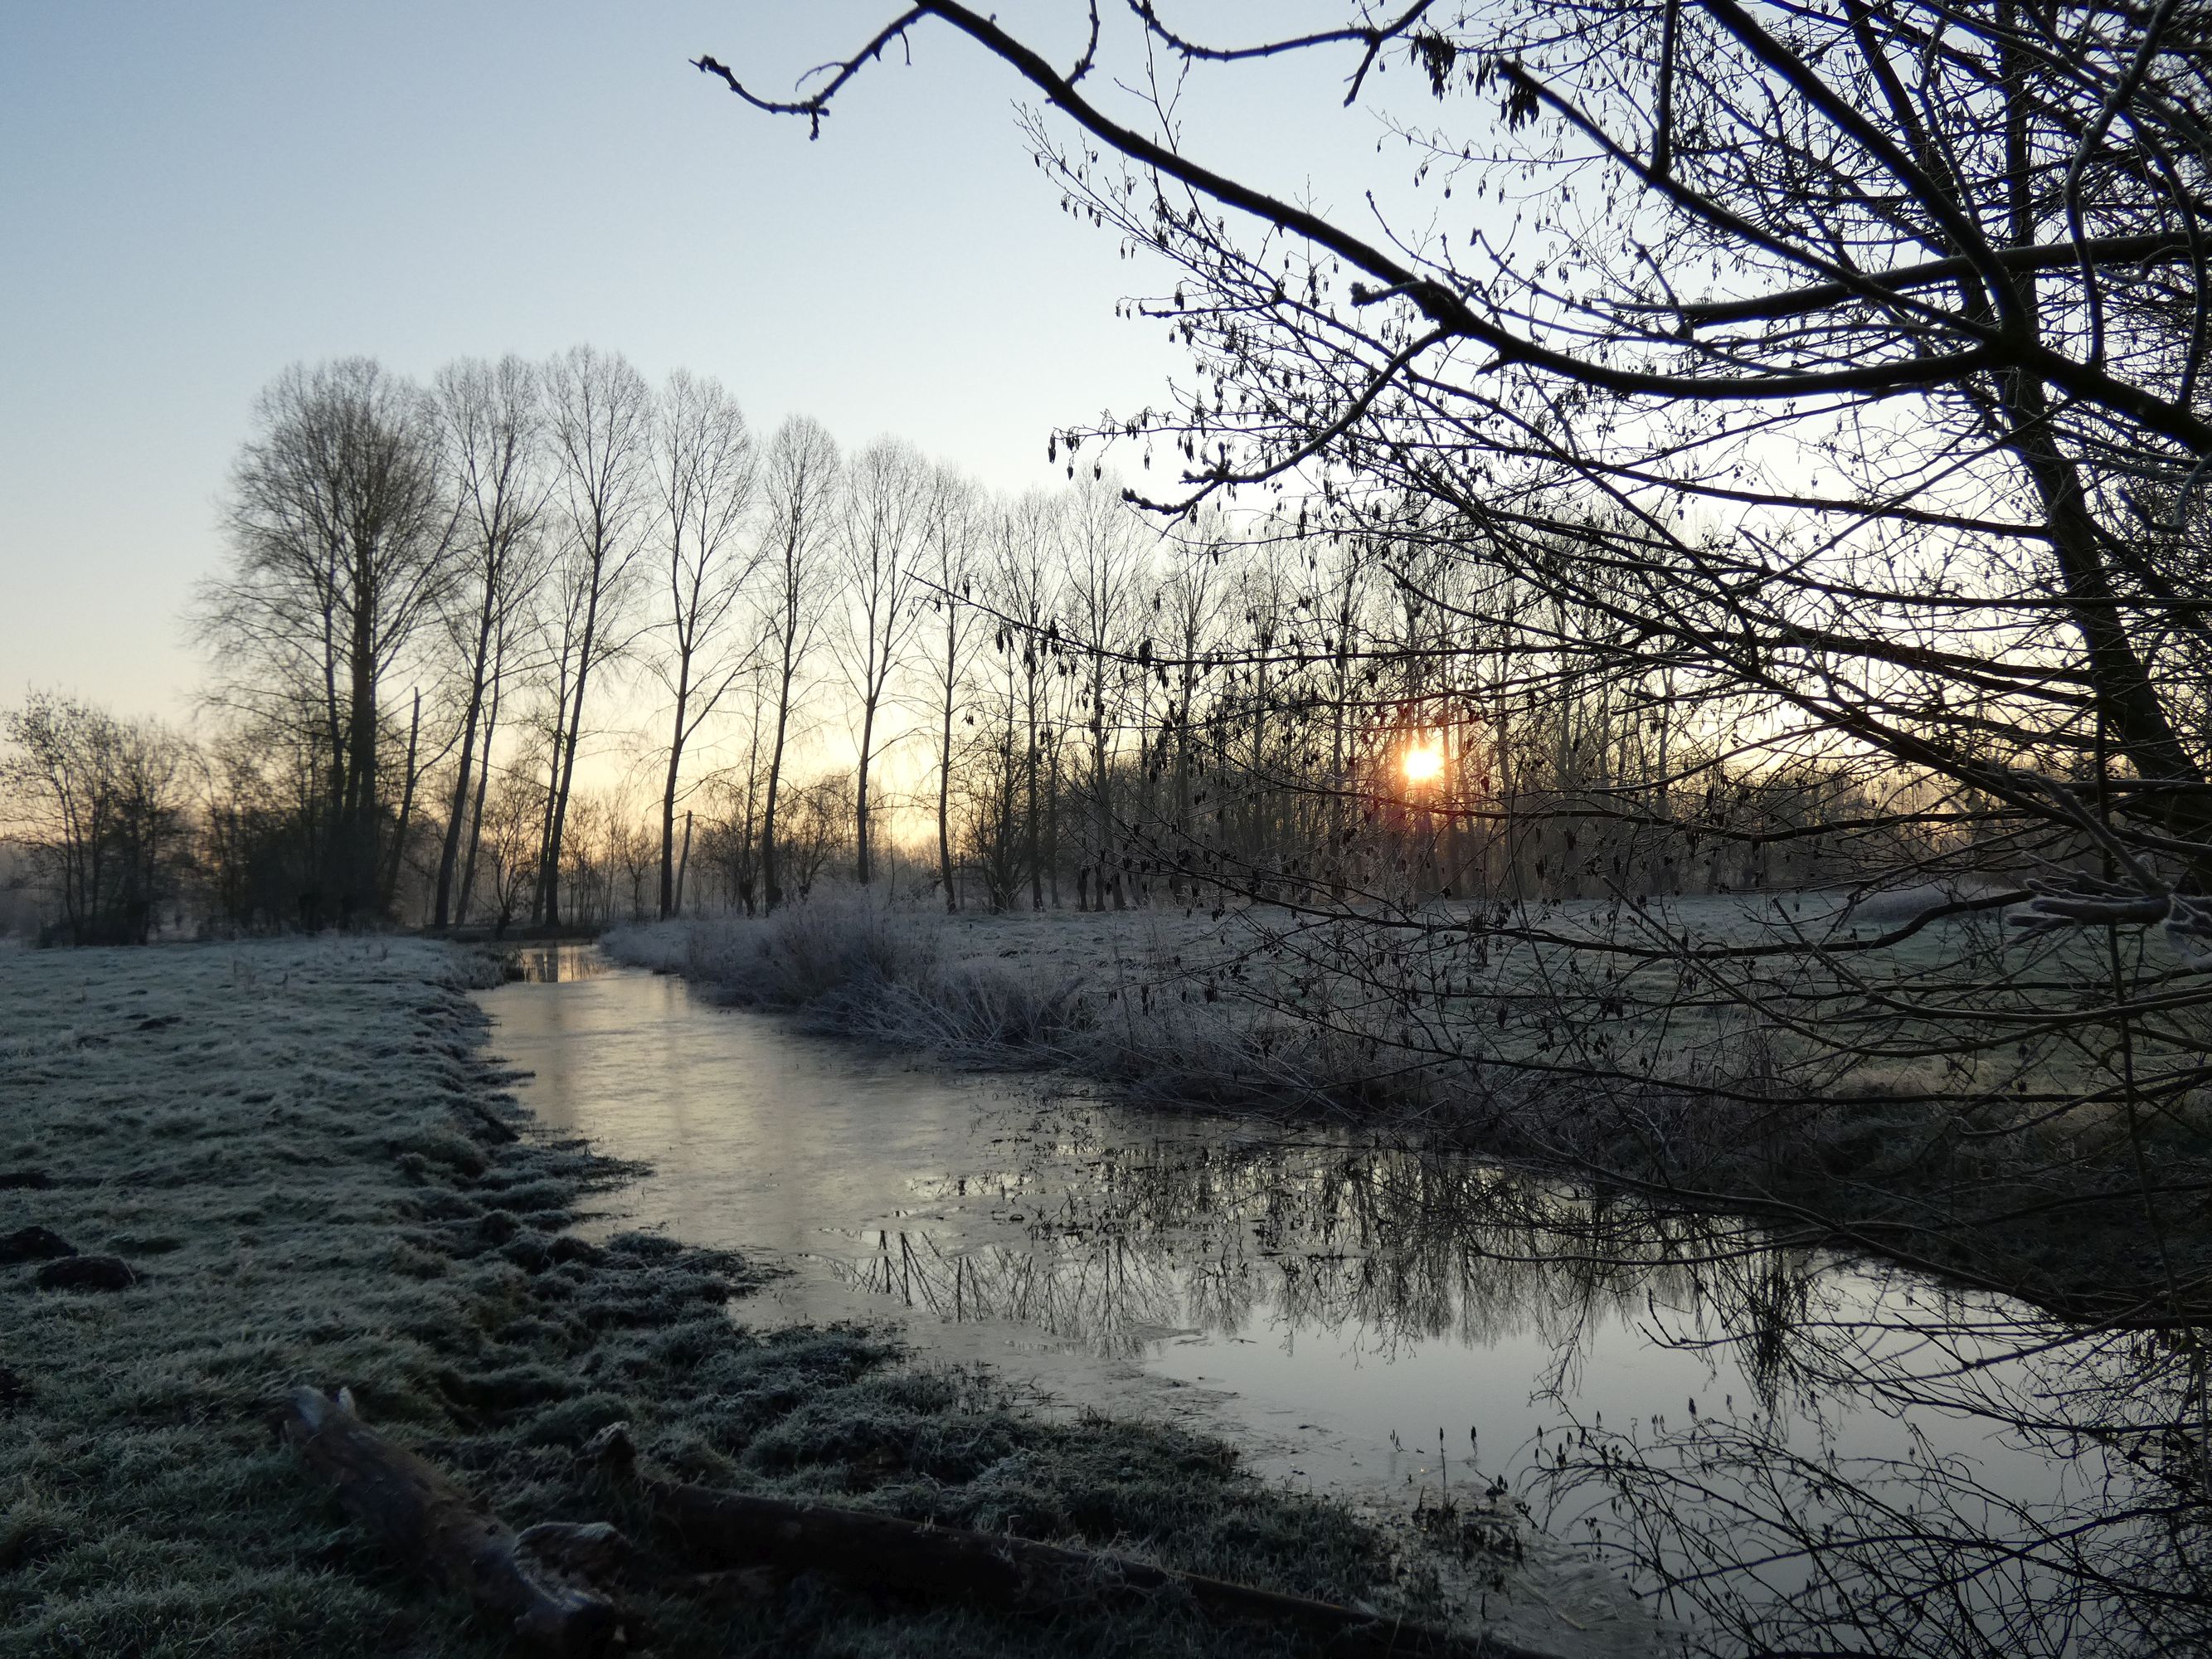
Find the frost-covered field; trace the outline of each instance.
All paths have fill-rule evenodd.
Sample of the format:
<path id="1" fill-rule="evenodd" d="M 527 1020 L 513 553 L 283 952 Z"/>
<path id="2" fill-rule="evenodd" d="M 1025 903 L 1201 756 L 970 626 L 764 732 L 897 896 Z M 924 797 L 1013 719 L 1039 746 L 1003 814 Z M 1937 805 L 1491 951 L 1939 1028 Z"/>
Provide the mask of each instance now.
<path id="1" fill-rule="evenodd" d="M 468 1481 L 512 1523 L 609 1517 L 647 1545 L 638 1599 L 660 1653 L 1131 1654 L 1291 1651 L 1250 1632 L 1199 1628 L 1173 1606 L 1133 1613 L 1079 1606 L 1022 1620 L 822 1593 L 804 1579 L 763 1600 L 723 1605 L 649 1588 L 688 1562 L 574 1455 L 596 1428 L 626 1419 L 648 1458 L 696 1480 L 754 1490 L 830 1493 L 919 1519 L 1121 1547 L 1213 1573 L 1328 1596 L 1374 1595 L 1392 1571 L 1384 1547 L 1340 1509 L 1263 1488 L 1213 1443 L 1134 1425 L 1036 1423 L 1012 1412 L 988 1377 L 912 1370 L 884 1342 L 846 1330 L 749 1334 L 725 1305 L 755 1280 L 743 1261 L 632 1236 L 592 1246 L 566 1231 L 576 1211 L 628 1170 L 531 1135 L 482 1049 L 485 1019 L 466 991 L 484 964 L 428 943 L 371 940 L 0 954 L 0 1230 L 18 1258 L 0 1264 L 0 1655 L 490 1655 L 506 1644 L 456 1598 L 428 1590 L 376 1552 L 275 1439 L 271 1408 L 296 1383 L 350 1387 L 365 1419 Z M 35 1226 L 87 1256 L 114 1257 L 106 1290 L 42 1284 L 52 1248 Z"/>

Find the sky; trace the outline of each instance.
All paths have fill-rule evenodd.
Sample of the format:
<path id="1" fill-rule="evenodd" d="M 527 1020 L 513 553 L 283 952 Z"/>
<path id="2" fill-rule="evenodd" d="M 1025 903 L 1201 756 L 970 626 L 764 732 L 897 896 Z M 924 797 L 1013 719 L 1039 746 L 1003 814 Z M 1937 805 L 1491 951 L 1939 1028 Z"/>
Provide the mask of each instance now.
<path id="1" fill-rule="evenodd" d="M 187 719 L 203 665 L 181 619 L 194 585 L 221 565 L 220 497 L 256 392 L 289 363 L 362 353 L 420 377 L 456 356 L 544 355 L 581 341 L 623 352 L 654 379 L 679 365 L 723 379 L 761 430 L 793 411 L 813 414 L 848 445 L 896 432 L 1001 489 L 1051 482 L 1044 442 L 1052 426 L 1158 399 L 1178 360 L 1158 326 L 1115 319 L 1115 300 L 1146 286 L 1111 237 L 1062 213 L 1014 125 L 1023 88 L 1006 69 L 941 27 L 853 88 L 822 133 L 752 111 L 686 62 L 704 51 L 778 88 L 893 15 L 890 0 L 471 3 L 74 0 L 0 8 L 0 704 L 35 686 L 83 696 L 125 713 Z M 1301 189 L 1315 174 L 1293 159 L 1281 98 L 1294 88 L 1371 154 L 1372 115 L 1339 116 L 1320 65 L 1239 76 L 1204 104 L 1211 153 Z M 1066 0 L 1004 0 L 1001 18 L 1070 58 L 1082 9 Z M 1230 31 L 1279 26 L 1304 1 L 1207 0 L 1196 11 Z"/>

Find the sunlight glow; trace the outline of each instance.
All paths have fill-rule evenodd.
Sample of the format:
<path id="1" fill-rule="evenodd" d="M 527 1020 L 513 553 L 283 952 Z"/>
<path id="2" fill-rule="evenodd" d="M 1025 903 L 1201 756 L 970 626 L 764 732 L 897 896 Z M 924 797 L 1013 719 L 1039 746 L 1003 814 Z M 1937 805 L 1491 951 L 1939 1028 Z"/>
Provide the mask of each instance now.
<path id="1" fill-rule="evenodd" d="M 1443 759 L 1440 749 L 1434 747 L 1411 747 L 1405 751 L 1401 765 L 1407 782 L 1416 785 L 1432 781 L 1441 775 L 1443 768 Z"/>

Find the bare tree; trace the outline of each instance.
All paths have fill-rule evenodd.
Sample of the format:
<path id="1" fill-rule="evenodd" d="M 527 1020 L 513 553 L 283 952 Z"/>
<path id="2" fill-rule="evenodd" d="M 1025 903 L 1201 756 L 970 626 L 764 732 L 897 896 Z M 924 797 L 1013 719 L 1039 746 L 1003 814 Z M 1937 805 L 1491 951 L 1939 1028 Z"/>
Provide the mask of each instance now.
<path id="1" fill-rule="evenodd" d="M 537 583 L 518 593 L 516 611 L 501 617 L 495 631 L 487 678 L 489 695 L 483 714 L 473 790 L 468 803 L 468 834 L 452 918 L 464 923 L 469 918 L 481 850 L 484 815 L 494 767 L 494 744 L 500 732 L 502 701 L 511 677 L 511 659 L 517 636 L 527 637 Z"/>
<path id="2" fill-rule="evenodd" d="M 678 370 L 671 376 L 661 395 L 654 431 L 653 463 L 659 495 L 667 610 L 660 623 L 662 645 L 647 656 L 647 666 L 671 698 L 672 714 L 659 825 L 659 915 L 667 918 L 678 908 L 676 817 L 686 747 L 750 665 L 757 642 L 739 635 L 746 614 L 740 602 L 763 557 L 762 544 L 744 539 L 757 491 L 757 467 L 751 435 L 738 406 L 718 381 Z"/>
<path id="3" fill-rule="evenodd" d="M 993 519 L 993 544 L 988 604 L 1001 622 L 998 639 L 1018 696 L 1003 712 L 1021 726 L 1016 748 L 1021 771 L 1020 814 L 1022 860 L 1030 878 L 1031 908 L 1042 910 L 1045 904 L 1046 763 L 1050 748 L 1054 658 L 1059 642 L 1056 609 L 1061 595 L 1063 499 L 1041 491 L 1030 491 L 1001 505 Z"/>
<path id="4" fill-rule="evenodd" d="M 550 769 L 534 913 L 544 926 L 559 926 L 562 844 L 592 674 L 629 645 L 627 611 L 635 594 L 634 566 L 642 544 L 651 491 L 650 451 L 653 398 L 647 383 L 624 358 L 580 345 L 556 358 L 544 371 L 550 447 L 557 473 L 556 496 L 562 519 L 560 573 L 563 600 L 557 635 Z"/>
<path id="5" fill-rule="evenodd" d="M 71 944 L 145 944 L 155 923 L 157 906 L 174 896 L 189 848 L 186 783 L 194 757 L 185 741 L 153 721 L 122 721 L 103 709 L 51 693 L 33 693 L 22 706 L 0 717 L 0 807 L 7 811 L 10 836 L 28 850 L 33 869 L 55 896 Z"/>
<path id="6" fill-rule="evenodd" d="M 1169 799 L 1161 842 L 1175 875 L 1171 878 L 1178 896 L 1208 863 L 1200 850 L 1195 795 L 1204 762 L 1197 734 L 1200 689 L 1206 676 L 1208 659 L 1220 635 L 1223 582 L 1216 548 L 1201 543 L 1180 549 L 1154 606 L 1160 630 L 1159 663 L 1155 672 L 1168 682 L 1169 695 L 1162 719 L 1161 745 L 1172 747 L 1172 757 L 1162 762 L 1170 770 Z"/>
<path id="7" fill-rule="evenodd" d="M 848 846 L 847 837 L 855 821 L 853 802 L 853 778 L 850 773 L 830 772 L 813 779 L 791 791 L 781 864 L 793 890 L 803 901 L 832 862 Z"/>
<path id="8" fill-rule="evenodd" d="M 315 868 L 301 909 L 311 923 L 333 908 L 340 922 L 378 908 L 381 890 L 380 694 L 388 677 L 439 610 L 451 583 L 453 513 L 440 469 L 435 431 L 421 392 L 368 358 L 289 368 L 257 398 L 253 435 L 234 465 L 226 515 L 233 551 L 228 573 L 201 587 L 195 609 L 217 665 L 216 698 L 268 722 L 315 710 L 323 779 Z"/>
<path id="9" fill-rule="evenodd" d="M 432 398 L 444 448 L 444 465 L 460 500 L 456 544 L 466 573 L 453 586 L 447 623 L 460 656 L 463 699 L 459 756 L 437 871 L 432 926 L 442 929 L 455 919 L 453 900 L 465 823 L 472 862 L 484 783 L 477 750 L 488 766 L 509 629 L 544 573 L 544 511 L 550 480 L 544 465 L 544 422 L 538 374 L 530 363 L 510 355 L 495 363 L 469 358 L 445 367 L 433 380 Z"/>
<path id="10" fill-rule="evenodd" d="M 871 882 L 871 770 L 880 741 L 878 727 L 888 689 L 916 623 L 916 567 L 927 536 L 931 508 L 929 466 L 918 450 L 901 440 L 878 440 L 854 457 L 848 468 L 838 544 L 847 611 L 843 627 L 833 629 L 830 638 L 858 708 L 860 725 L 854 795 L 855 874 L 861 886 Z"/>
<path id="11" fill-rule="evenodd" d="M 947 469 L 939 468 L 930 480 L 921 580 L 927 594 L 926 657 L 930 684 L 930 709 L 936 728 L 936 830 L 939 880 L 948 912 L 957 913 L 961 906 L 951 822 L 956 720 L 968 692 L 983 620 L 975 608 L 974 581 L 989 507 L 977 485 Z"/>
<path id="12" fill-rule="evenodd" d="M 1143 542 L 1151 538 L 1123 501 L 1119 486 L 1088 477 L 1078 487 L 1062 526 L 1068 621 L 1081 677 L 1079 714 L 1088 737 L 1091 823 L 1088 886 L 1103 910 L 1110 888 L 1114 909 L 1127 908 L 1127 893 L 1119 866 L 1112 787 L 1120 730 L 1121 686 L 1136 643 L 1125 637 Z"/>
<path id="13" fill-rule="evenodd" d="M 641 922 L 650 913 L 649 892 L 656 868 L 662 863 L 661 836 L 653 827 L 630 817 L 618 814 L 611 819 L 605 836 L 607 856 L 611 873 L 620 876 L 619 890 L 622 919 Z M 615 908 L 611 899 L 607 920 L 615 920 Z"/>
<path id="14" fill-rule="evenodd" d="M 519 917 L 525 917 L 537 882 L 543 830 L 544 790 L 538 765 L 526 763 L 538 757 L 524 757 L 525 764 L 499 772 L 477 805 L 483 825 L 479 852 L 494 938 L 502 937 Z"/>
<path id="15" fill-rule="evenodd" d="M 766 454 L 763 489 L 766 525 L 762 606 L 769 694 L 775 702 L 767 763 L 762 826 L 761 860 L 764 903 L 772 910 L 784 897 L 778 860 L 777 823 L 787 750 L 810 660 L 822 627 L 826 566 L 843 488 L 842 465 L 834 440 L 819 424 L 804 416 L 792 416 L 780 426 Z"/>

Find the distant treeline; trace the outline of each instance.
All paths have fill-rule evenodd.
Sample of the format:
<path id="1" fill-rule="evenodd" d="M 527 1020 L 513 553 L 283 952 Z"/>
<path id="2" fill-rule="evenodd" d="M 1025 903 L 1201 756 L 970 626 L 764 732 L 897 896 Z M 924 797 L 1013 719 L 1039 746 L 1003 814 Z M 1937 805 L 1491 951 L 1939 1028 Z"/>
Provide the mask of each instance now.
<path id="1" fill-rule="evenodd" d="M 873 883 L 895 848 L 904 876 L 951 908 L 1095 907 L 1233 897 L 1407 900 L 1721 891 L 1827 882 L 1958 847 L 1972 813 L 1884 765 L 1744 742 L 1746 712 L 1711 701 L 1678 665 L 1644 668 L 1601 610 L 1542 615 L 1510 572 L 1437 555 L 1437 526 L 1409 512 L 1405 533 L 1318 534 L 1286 521 L 1188 518 L 1164 532 L 1097 469 L 1067 461 L 1065 489 L 998 498 L 895 439 L 849 455 L 803 416 L 760 442 L 722 386 L 679 371 L 656 390 L 621 357 L 579 348 L 549 362 L 461 361 L 417 386 L 363 358 L 291 369 L 261 394 L 226 495 L 229 557 L 192 608 L 210 657 L 204 742 L 49 695 L 10 716 L 7 782 L 20 838 L 61 931 L 78 940 L 143 938 L 162 912 L 245 931 L 363 925 L 588 926 L 706 902 L 757 910 L 804 895 L 825 876 Z"/>

